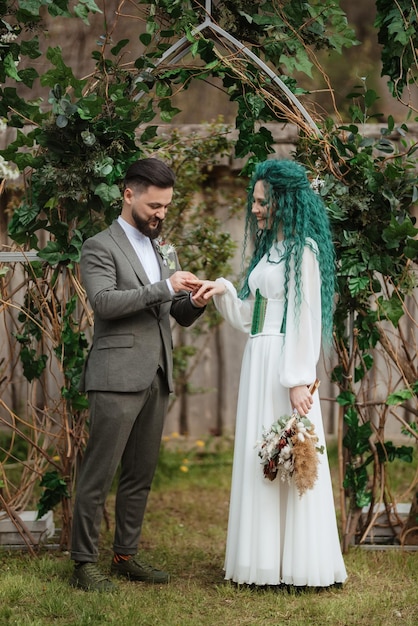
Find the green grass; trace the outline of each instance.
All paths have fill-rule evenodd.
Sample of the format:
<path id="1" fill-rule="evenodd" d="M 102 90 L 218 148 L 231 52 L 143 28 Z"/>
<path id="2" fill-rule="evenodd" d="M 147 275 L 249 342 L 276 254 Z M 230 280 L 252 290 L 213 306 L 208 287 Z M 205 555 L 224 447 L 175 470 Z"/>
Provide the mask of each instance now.
<path id="1" fill-rule="evenodd" d="M 343 589 L 295 594 L 289 592 L 238 587 L 224 581 L 222 568 L 226 534 L 232 454 L 229 443 L 211 442 L 211 453 L 202 444 L 185 446 L 180 440 L 164 447 L 155 487 L 151 493 L 140 546 L 142 557 L 154 565 L 169 569 L 173 579 L 168 585 L 158 586 L 118 581 L 118 592 L 111 594 L 86 593 L 69 587 L 68 580 L 73 568 L 67 554 L 45 549 L 36 559 L 23 552 L 0 550 L 0 625 L 31 626 L 90 626 L 106 625 L 131 626 L 257 626 L 306 625 L 357 626 L 415 626 L 418 622 L 418 553 L 394 551 L 370 551 L 353 547 L 345 557 L 349 578 Z M 103 529 L 101 540 L 100 565 L 105 569 L 110 565 L 112 530 Z M 108 507 L 111 520 L 113 500 L 111 496 Z"/>

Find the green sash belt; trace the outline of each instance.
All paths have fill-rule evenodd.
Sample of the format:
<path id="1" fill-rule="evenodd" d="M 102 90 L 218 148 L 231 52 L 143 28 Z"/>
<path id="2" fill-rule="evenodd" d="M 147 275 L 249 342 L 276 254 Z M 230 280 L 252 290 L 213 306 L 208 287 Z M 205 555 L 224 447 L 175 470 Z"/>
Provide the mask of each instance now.
<path id="1" fill-rule="evenodd" d="M 268 300 L 260 294 L 259 288 L 256 291 L 254 307 L 252 319 L 251 334 L 254 335 L 261 333 L 263 329 L 265 319 Z"/>

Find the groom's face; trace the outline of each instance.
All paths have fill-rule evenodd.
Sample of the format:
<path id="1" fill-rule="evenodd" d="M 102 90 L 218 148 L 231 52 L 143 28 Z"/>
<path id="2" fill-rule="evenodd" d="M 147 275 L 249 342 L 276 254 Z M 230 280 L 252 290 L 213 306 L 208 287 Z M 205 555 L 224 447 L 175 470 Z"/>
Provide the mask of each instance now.
<path id="1" fill-rule="evenodd" d="M 153 185 L 145 189 L 133 186 L 126 188 L 124 192 L 124 202 L 121 216 L 129 223 L 136 228 L 142 233 L 152 239 L 156 238 L 160 235 L 165 217 L 167 213 L 168 207 L 172 201 L 173 191 L 172 187 L 163 189 Z"/>

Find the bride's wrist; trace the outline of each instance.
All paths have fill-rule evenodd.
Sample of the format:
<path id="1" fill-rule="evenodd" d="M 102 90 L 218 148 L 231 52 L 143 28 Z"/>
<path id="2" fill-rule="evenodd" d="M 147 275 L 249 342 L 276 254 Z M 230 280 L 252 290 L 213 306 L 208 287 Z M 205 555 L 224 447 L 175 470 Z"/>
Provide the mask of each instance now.
<path id="1" fill-rule="evenodd" d="M 222 279 L 216 279 L 215 284 L 221 289 L 218 293 L 218 295 L 222 295 L 226 294 L 227 290 L 227 287 L 225 283 Z"/>

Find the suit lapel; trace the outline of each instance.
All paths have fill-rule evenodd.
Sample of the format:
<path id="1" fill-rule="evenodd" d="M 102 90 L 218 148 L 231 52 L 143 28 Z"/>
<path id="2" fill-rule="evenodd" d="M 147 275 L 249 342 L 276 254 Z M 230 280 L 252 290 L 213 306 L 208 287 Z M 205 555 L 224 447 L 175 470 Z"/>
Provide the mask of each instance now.
<path id="1" fill-rule="evenodd" d="M 134 270 L 137 276 L 142 284 L 150 284 L 149 279 L 137 255 L 124 231 L 117 221 L 115 220 L 110 227 L 110 231 L 111 235 L 123 253 Z"/>

